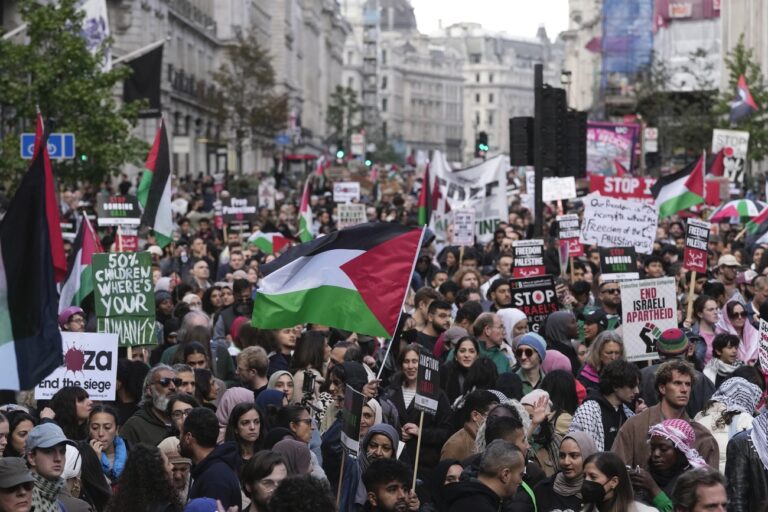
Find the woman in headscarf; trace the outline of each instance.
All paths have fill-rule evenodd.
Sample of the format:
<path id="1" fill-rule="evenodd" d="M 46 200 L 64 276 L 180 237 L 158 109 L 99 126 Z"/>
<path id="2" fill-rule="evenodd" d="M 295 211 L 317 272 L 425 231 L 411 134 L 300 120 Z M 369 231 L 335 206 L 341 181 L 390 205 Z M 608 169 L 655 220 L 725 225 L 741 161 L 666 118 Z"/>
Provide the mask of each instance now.
<path id="1" fill-rule="evenodd" d="M 706 404 L 703 410 L 696 415 L 694 420 L 709 430 L 715 438 L 720 449 L 719 470 L 724 473 L 726 465 L 726 449 L 731 438 L 740 432 L 751 428 L 754 414 L 758 403 L 762 395 L 760 387 L 741 377 L 732 377 L 725 381 Z"/>
<path id="2" fill-rule="evenodd" d="M 382 407 L 376 399 L 370 398 L 363 406 L 360 424 L 360 438 L 363 439 L 373 425 L 382 423 L 383 420 Z"/>
<path id="3" fill-rule="evenodd" d="M 312 469 L 311 457 L 309 448 L 306 443 L 292 439 L 283 439 L 273 446 L 272 451 L 283 456 L 287 463 L 288 475 L 306 475 L 311 473 Z"/>
<path id="4" fill-rule="evenodd" d="M 646 468 L 637 467 L 630 471 L 630 478 L 636 493 L 637 500 L 656 507 L 661 512 L 672 512 L 673 504 L 670 498 L 675 484 L 682 473 L 690 469 L 707 468 L 707 463 L 699 454 L 694 447 L 696 437 L 693 429 L 687 421 L 680 419 L 667 419 L 660 423 L 652 426 L 649 431 L 650 456 Z"/>
<path id="5" fill-rule="evenodd" d="M 748 319 L 745 306 L 739 301 L 732 299 L 723 307 L 721 316 L 715 327 L 715 334 L 726 333 L 736 335 L 741 341 L 738 347 L 737 359 L 743 363 L 748 365 L 752 365 L 758 360 L 758 351 L 760 343 L 759 338 L 759 333 Z"/>
<path id="6" fill-rule="evenodd" d="M 294 386 L 293 375 L 288 371 L 282 370 L 278 370 L 271 375 L 268 381 L 267 389 L 274 389 L 284 393 L 290 404 L 294 396 Z"/>
<path id="7" fill-rule="evenodd" d="M 222 443 L 225 437 L 230 415 L 235 406 L 241 403 L 254 402 L 254 393 L 246 388 L 240 387 L 234 387 L 227 390 L 223 395 L 216 411 L 216 415 L 219 426 L 219 434 L 217 443 Z"/>
<path id="8" fill-rule="evenodd" d="M 504 335 L 505 341 L 509 346 L 514 348 L 513 341 L 515 338 L 529 332 L 528 320 L 527 315 L 517 308 L 502 308 L 497 311 L 498 316 L 502 319 L 502 323 L 504 327 L 505 333 Z"/>
<path id="9" fill-rule="evenodd" d="M 574 372 L 580 367 L 577 353 L 573 345 L 572 340 L 578 338 L 578 326 L 576 318 L 571 312 L 563 311 L 557 311 L 549 315 L 546 319 L 544 330 L 544 337 L 547 342 L 547 348 L 559 351 L 568 357 Z"/>
<path id="10" fill-rule="evenodd" d="M 423 491 L 424 496 L 421 502 L 420 512 L 445 512 L 449 509 L 445 499 L 445 494 L 446 488 L 453 484 L 458 483 L 463 469 L 460 461 L 455 459 L 444 459 L 439 462 L 430 476 L 424 483 Z"/>
<path id="11" fill-rule="evenodd" d="M 581 491 L 584 478 L 584 460 L 597 451 L 594 442 L 588 434 L 581 432 L 573 432 L 564 437 L 559 450 L 559 460 L 558 464 L 559 470 L 555 475 L 540 482 L 534 489 L 538 510 L 544 511 L 559 510 L 580 510 L 582 503 Z"/>

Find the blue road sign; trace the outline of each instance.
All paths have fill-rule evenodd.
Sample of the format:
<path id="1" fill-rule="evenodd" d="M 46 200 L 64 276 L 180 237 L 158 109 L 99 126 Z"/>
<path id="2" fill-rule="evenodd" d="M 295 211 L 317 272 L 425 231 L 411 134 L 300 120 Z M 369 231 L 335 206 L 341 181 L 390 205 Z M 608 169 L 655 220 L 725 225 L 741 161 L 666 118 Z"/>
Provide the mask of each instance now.
<path id="1" fill-rule="evenodd" d="M 291 136 L 286 134 L 281 134 L 275 137 L 275 143 L 278 145 L 289 145 L 291 142 Z"/>
<path id="2" fill-rule="evenodd" d="M 48 150 L 49 154 L 52 159 L 71 159 L 75 157 L 75 136 L 71 133 L 51 133 L 48 139 Z M 26 159 L 31 159 L 34 153 L 35 133 L 23 133 L 20 137 L 20 148 L 21 158 Z"/>

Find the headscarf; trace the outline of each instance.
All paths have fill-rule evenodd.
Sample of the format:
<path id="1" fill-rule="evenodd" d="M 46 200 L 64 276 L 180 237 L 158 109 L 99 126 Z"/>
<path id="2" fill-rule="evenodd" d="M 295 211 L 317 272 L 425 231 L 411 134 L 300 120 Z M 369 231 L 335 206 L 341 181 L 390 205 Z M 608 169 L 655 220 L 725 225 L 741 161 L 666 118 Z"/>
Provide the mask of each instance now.
<path id="1" fill-rule="evenodd" d="M 273 452 L 283 455 L 287 463 L 288 473 L 292 475 L 302 475 L 309 474 L 311 469 L 311 458 L 309 448 L 307 444 L 293 439 L 283 439 L 275 444 L 272 449 Z"/>
<path id="2" fill-rule="evenodd" d="M 430 496 L 428 496 L 436 506 L 437 510 L 447 510 L 445 503 L 445 493 L 446 487 L 444 483 L 449 469 L 455 465 L 461 465 L 460 461 L 456 459 L 442 459 L 429 474 L 425 480 L 424 486 Z"/>
<path id="3" fill-rule="evenodd" d="M 561 496 L 577 496 L 581 498 L 580 492 L 584 478 L 583 470 L 579 476 L 573 478 L 566 478 L 562 471 L 558 471 L 553 486 L 554 491 Z M 567 434 L 563 439 L 563 443 L 567 439 L 571 439 L 578 445 L 581 452 L 582 461 L 586 460 L 589 456 L 597 452 L 595 444 L 592 438 L 585 432 L 578 431 Z"/>
<path id="4" fill-rule="evenodd" d="M 720 318 L 715 326 L 715 333 L 717 334 L 722 332 L 736 335 L 741 341 L 738 348 L 737 354 L 737 358 L 745 364 L 753 364 L 758 358 L 758 352 L 760 344 L 759 337 L 759 333 L 752 325 L 748 318 L 745 321 L 742 334 L 739 335 L 728 316 L 727 309 L 729 303 L 734 302 L 740 302 L 735 299 L 731 299 L 723 306 Z"/>
<path id="5" fill-rule="evenodd" d="M 753 419 L 751 432 L 750 436 L 754 447 L 760 459 L 764 466 L 765 470 L 768 470 L 768 411 L 766 411 Z"/>
<path id="6" fill-rule="evenodd" d="M 163 291 L 167 292 L 170 291 L 170 285 L 171 281 L 170 277 L 160 277 L 155 284 L 155 291 Z"/>
<path id="7" fill-rule="evenodd" d="M 360 444 L 357 461 L 360 478 L 367 469 L 371 463 L 367 456 L 367 448 L 372 436 L 378 434 L 386 436 L 392 442 L 393 454 L 393 458 L 397 457 L 398 450 L 400 441 L 398 433 L 396 429 L 390 425 L 385 423 L 379 423 L 373 425 L 365 436 Z M 356 489 L 355 500 L 356 503 L 365 504 L 367 500 L 367 492 L 365 486 L 360 482 Z"/>
<path id="8" fill-rule="evenodd" d="M 705 460 L 702 458 L 694 447 L 696 437 L 693 429 L 687 421 L 680 419 L 667 419 L 660 423 L 652 426 L 649 430 L 649 439 L 655 436 L 664 438 L 672 442 L 673 444 L 686 458 L 691 467 L 695 469 L 704 468 L 708 466 Z"/>
<path id="9" fill-rule="evenodd" d="M 497 311 L 498 316 L 501 318 L 505 331 L 505 340 L 508 345 L 513 346 L 513 334 L 515 325 L 522 320 L 527 320 L 527 315 L 517 308 L 502 308 Z"/>
<path id="10" fill-rule="evenodd" d="M 279 409 L 283 406 L 284 393 L 274 389 L 266 389 L 260 392 L 256 400 L 257 406 L 264 412 L 266 412 L 269 405 L 271 405 Z"/>
<path id="11" fill-rule="evenodd" d="M 568 334 L 568 325 L 573 317 L 572 312 L 562 311 L 558 311 L 550 314 L 546 319 L 544 336 L 548 342 L 561 342 L 568 343 L 570 342 L 570 338 Z"/>
<path id="12" fill-rule="evenodd" d="M 219 442 L 223 442 L 230 415 L 235 406 L 241 403 L 254 402 L 254 392 L 242 387 L 233 387 L 225 391 L 220 400 L 216 411 L 216 415 L 219 426 Z"/>
<path id="13" fill-rule="evenodd" d="M 373 410 L 374 414 L 374 425 L 379 424 L 383 422 L 383 411 L 381 405 L 376 399 L 372 398 L 364 403 Z"/>
<path id="14" fill-rule="evenodd" d="M 716 392 L 712 395 L 711 400 L 723 403 L 727 412 L 736 411 L 752 415 L 755 411 L 762 395 L 762 390 L 756 385 L 741 377 L 732 377 L 722 383 Z"/>
<path id="15" fill-rule="evenodd" d="M 280 370 L 273 373 L 268 380 L 267 389 L 275 389 L 277 381 L 280 377 L 284 375 L 288 375 L 293 382 L 293 377 L 291 373 L 284 370 Z"/>
<path id="16" fill-rule="evenodd" d="M 541 364 L 541 368 L 544 372 L 546 374 L 556 370 L 564 370 L 571 373 L 572 369 L 570 359 L 559 351 L 550 349 L 546 351 L 546 357 Z"/>

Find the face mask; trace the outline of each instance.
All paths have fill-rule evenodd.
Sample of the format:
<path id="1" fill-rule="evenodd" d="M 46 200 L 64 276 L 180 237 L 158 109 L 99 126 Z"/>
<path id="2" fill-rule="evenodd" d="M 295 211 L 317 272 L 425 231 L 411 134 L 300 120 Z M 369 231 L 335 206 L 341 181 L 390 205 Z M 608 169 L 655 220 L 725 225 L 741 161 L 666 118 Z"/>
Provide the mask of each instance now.
<path id="1" fill-rule="evenodd" d="M 603 485 L 595 481 L 584 480 L 581 490 L 583 503 L 598 504 L 603 502 L 606 494 Z"/>

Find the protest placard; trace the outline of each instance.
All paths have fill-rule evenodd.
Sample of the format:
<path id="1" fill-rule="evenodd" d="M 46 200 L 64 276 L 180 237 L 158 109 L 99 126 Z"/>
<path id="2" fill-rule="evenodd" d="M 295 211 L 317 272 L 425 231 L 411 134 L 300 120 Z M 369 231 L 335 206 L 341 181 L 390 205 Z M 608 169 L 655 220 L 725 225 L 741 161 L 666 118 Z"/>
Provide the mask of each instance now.
<path id="1" fill-rule="evenodd" d="M 543 179 L 542 192 L 542 200 L 546 202 L 550 202 L 554 201 L 572 199 L 577 197 L 575 179 L 572 175 L 568 177 L 552 177 Z"/>
<path id="2" fill-rule="evenodd" d="M 546 271 L 544 264 L 543 253 L 543 240 L 539 239 L 533 239 L 531 240 L 519 240 L 513 242 L 513 255 L 512 276 L 516 278 L 532 277 L 544 275 Z"/>
<path id="3" fill-rule="evenodd" d="M 589 193 L 596 192 L 605 197 L 612 197 L 620 199 L 635 200 L 653 203 L 654 199 L 651 189 L 656 180 L 653 178 L 606 176 L 596 174 L 589 174 Z"/>
<path id="4" fill-rule="evenodd" d="M 568 256 L 573 257 L 577 257 L 584 254 L 584 250 L 580 240 L 580 227 L 578 215 L 574 214 L 557 216 L 558 228 L 560 244 L 567 247 Z"/>
<path id="5" fill-rule="evenodd" d="M 342 229 L 367 222 L 366 209 L 366 205 L 359 203 L 342 203 L 337 205 L 337 228 Z"/>
<path id="6" fill-rule="evenodd" d="M 418 410 L 433 415 L 437 414 L 438 402 L 438 397 L 440 389 L 440 380 L 439 375 L 440 361 L 427 352 L 423 350 L 419 355 L 419 364 L 418 368 L 416 392 L 414 400 L 414 407 Z"/>
<path id="7" fill-rule="evenodd" d="M 580 240 L 584 244 L 602 247 L 634 247 L 637 252 L 643 254 L 651 254 L 653 247 L 658 221 L 658 208 L 654 205 L 637 201 L 630 201 L 601 196 L 597 194 L 590 194 L 584 198 L 585 207 Z"/>
<path id="8" fill-rule="evenodd" d="M 352 455 L 357 455 L 359 448 L 360 424 L 365 397 L 362 393 L 358 392 L 349 385 L 345 387 L 345 395 L 344 406 L 342 412 L 343 423 L 341 435 L 342 446 Z"/>
<path id="9" fill-rule="evenodd" d="M 527 316 L 530 329 L 534 332 L 539 332 L 540 327 L 548 315 L 558 310 L 558 305 L 553 276 L 546 275 L 537 277 L 514 279 L 510 279 L 512 306 L 519 309 Z"/>
<path id="10" fill-rule="evenodd" d="M 258 186 L 258 203 L 259 207 L 265 207 L 274 211 L 276 203 L 276 195 L 277 193 L 275 185 L 276 181 L 273 177 L 268 177 L 261 181 Z"/>
<path id="11" fill-rule="evenodd" d="M 768 321 L 761 318 L 759 321 L 759 342 L 758 357 L 759 365 L 764 375 L 768 374 Z"/>
<path id="12" fill-rule="evenodd" d="M 591 174 L 614 175 L 614 162 L 618 162 L 627 170 L 632 171 L 636 145 L 639 139 L 640 131 L 640 124 L 629 124 L 589 121 L 587 129 L 587 171 Z"/>
<path id="13" fill-rule="evenodd" d="M 604 281 L 616 281 L 635 280 L 640 278 L 637 266 L 637 257 L 634 247 L 628 247 L 602 248 L 599 248 L 601 276 Z"/>
<path id="14" fill-rule="evenodd" d="M 104 199 L 100 198 L 97 202 L 96 212 L 97 212 L 99 226 L 126 226 L 128 225 L 139 226 L 142 213 L 136 196 L 130 195 L 120 196 L 110 196 Z"/>
<path id="15" fill-rule="evenodd" d="M 687 220 L 685 245 L 684 252 L 684 260 L 683 265 L 686 270 L 694 271 L 705 275 L 707 271 L 708 253 L 708 240 L 710 229 L 710 223 L 697 219 L 691 218 Z"/>
<path id="16" fill-rule="evenodd" d="M 333 200 L 337 203 L 347 203 L 353 201 L 359 201 L 360 197 L 360 183 L 352 181 L 350 182 L 336 182 L 333 186 Z"/>
<path id="17" fill-rule="evenodd" d="M 458 246 L 472 246 L 475 241 L 475 211 L 472 209 L 462 209 L 454 211 L 454 220 L 453 241 L 453 245 Z"/>
<path id="18" fill-rule="evenodd" d="M 44 379 L 35 388 L 35 399 L 42 400 L 51 399 L 55 393 L 64 387 L 71 386 L 79 386 L 86 390 L 91 400 L 115 401 L 116 377 L 118 354 L 118 335 L 113 333 L 83 333 L 66 331 L 61 333 L 62 343 L 63 364 Z"/>
<path id="19" fill-rule="evenodd" d="M 155 335 L 155 311 L 154 288 L 151 269 L 151 255 L 147 252 L 94 254 L 92 258 L 97 326 L 97 331 L 101 333 L 117 333 L 119 346 L 132 346 L 153 344 L 157 342 Z"/>
<path id="20" fill-rule="evenodd" d="M 622 337 L 624 341 L 627 357 L 631 361 L 657 359 L 657 340 L 666 329 L 677 327 L 678 323 L 677 314 L 676 283 L 673 276 L 663 278 L 621 282 L 622 317 Z"/>
<path id="21" fill-rule="evenodd" d="M 221 211 L 223 222 L 229 224 L 254 222 L 258 216 L 258 209 L 256 205 L 250 203 L 247 198 L 239 198 L 232 197 L 222 200 Z"/>
<path id="22" fill-rule="evenodd" d="M 712 154 L 716 154 L 722 150 L 723 152 L 723 158 L 724 174 L 728 179 L 730 183 L 730 193 L 737 193 L 744 185 L 748 147 L 749 143 L 750 133 L 745 131 L 718 129 L 714 129 L 712 141 Z"/>
<path id="23" fill-rule="evenodd" d="M 213 202 L 214 214 L 214 225 L 216 229 L 222 230 L 224 226 L 223 213 L 223 205 L 222 201 L 217 199 Z"/>

